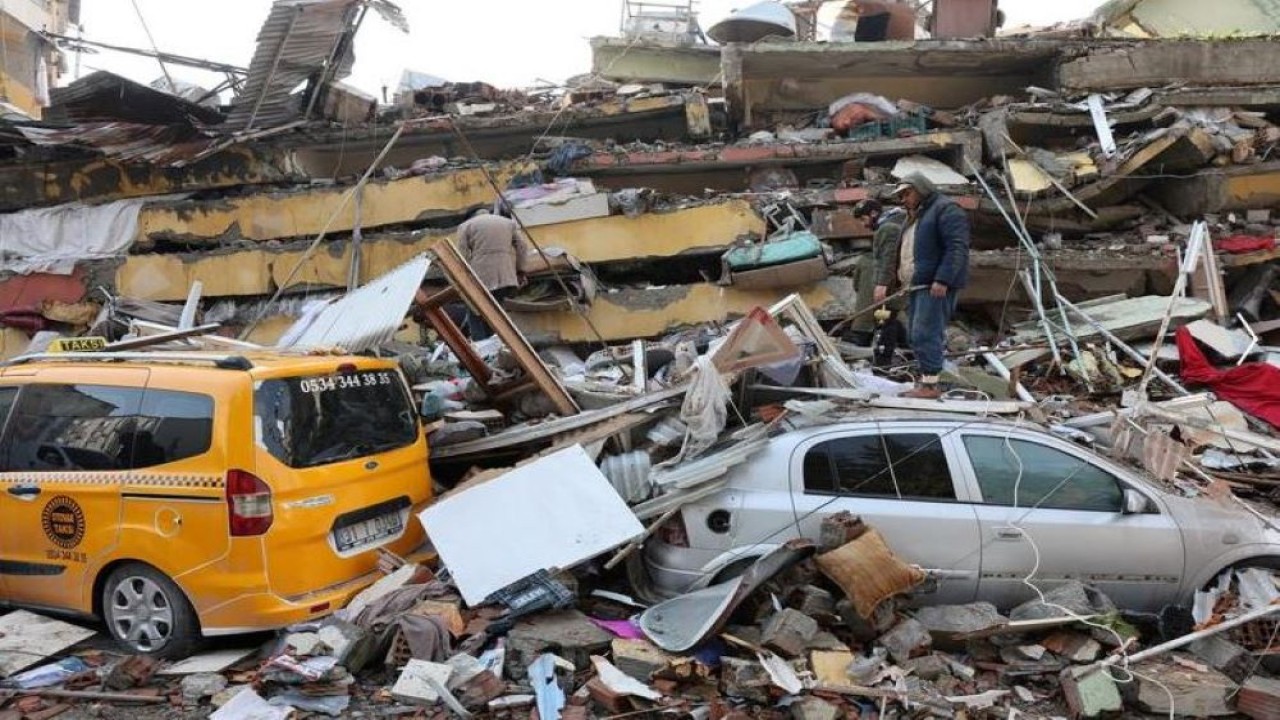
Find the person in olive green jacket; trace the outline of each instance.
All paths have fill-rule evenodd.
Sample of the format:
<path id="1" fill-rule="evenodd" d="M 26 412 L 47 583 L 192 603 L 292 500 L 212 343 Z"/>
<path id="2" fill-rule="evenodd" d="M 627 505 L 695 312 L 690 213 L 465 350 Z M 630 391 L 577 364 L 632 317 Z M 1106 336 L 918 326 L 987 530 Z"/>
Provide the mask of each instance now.
<path id="1" fill-rule="evenodd" d="M 879 201 L 867 199 L 858 203 L 854 209 L 854 216 L 863 220 L 874 229 L 872 251 L 864 255 L 859 261 L 855 277 L 856 303 L 855 313 L 861 313 L 851 324 L 852 339 L 856 344 L 869 345 L 875 326 L 874 314 L 866 310 L 871 306 L 884 300 L 889 294 L 896 282 L 899 254 L 899 242 L 906 219 L 906 211 L 898 207 L 885 208 Z M 901 301 L 890 302 L 890 309 L 901 310 Z"/>

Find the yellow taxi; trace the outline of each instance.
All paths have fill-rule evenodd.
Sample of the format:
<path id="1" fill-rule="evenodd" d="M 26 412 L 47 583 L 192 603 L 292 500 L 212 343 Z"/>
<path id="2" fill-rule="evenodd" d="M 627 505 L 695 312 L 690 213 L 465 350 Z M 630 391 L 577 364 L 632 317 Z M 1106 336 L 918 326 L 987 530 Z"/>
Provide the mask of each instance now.
<path id="1" fill-rule="evenodd" d="M 190 653 L 202 637 L 271 629 L 330 614 L 376 578 L 376 548 L 411 556 L 426 540 L 415 513 L 431 500 L 426 441 L 404 379 L 393 362 L 371 358 L 253 353 L 239 355 L 71 352 L 21 358 L 0 369 L 0 603 L 98 617 L 116 639 L 135 652 L 173 658 Z"/>

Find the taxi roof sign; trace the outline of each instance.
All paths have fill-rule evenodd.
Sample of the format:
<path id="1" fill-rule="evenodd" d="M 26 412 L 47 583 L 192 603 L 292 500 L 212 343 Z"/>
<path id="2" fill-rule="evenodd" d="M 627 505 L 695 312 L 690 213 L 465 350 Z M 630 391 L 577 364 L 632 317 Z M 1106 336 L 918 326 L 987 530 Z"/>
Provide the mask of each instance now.
<path id="1" fill-rule="evenodd" d="M 49 345 L 46 351 L 50 353 L 85 352 L 93 352 L 105 350 L 108 344 L 106 338 L 97 336 L 87 336 L 89 337 L 61 338 L 53 340 Z"/>

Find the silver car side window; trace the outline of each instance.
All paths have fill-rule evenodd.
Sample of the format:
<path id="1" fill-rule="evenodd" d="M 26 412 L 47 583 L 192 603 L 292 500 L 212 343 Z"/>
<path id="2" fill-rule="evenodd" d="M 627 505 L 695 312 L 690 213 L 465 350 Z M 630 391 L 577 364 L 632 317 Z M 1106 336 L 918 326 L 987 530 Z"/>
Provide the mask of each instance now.
<path id="1" fill-rule="evenodd" d="M 1123 487 L 1116 477 L 1104 470 L 1078 457 L 1037 443 L 1005 437 L 966 435 L 964 441 L 985 504 L 1031 508 L 1058 509 L 1117 513 L 1123 509 Z"/>
<path id="2" fill-rule="evenodd" d="M 820 494 L 892 497 L 907 500 L 956 501 L 955 489 L 940 436 L 934 433 L 888 433 L 842 437 L 818 443 L 806 452 L 803 467 L 806 494 Z"/>

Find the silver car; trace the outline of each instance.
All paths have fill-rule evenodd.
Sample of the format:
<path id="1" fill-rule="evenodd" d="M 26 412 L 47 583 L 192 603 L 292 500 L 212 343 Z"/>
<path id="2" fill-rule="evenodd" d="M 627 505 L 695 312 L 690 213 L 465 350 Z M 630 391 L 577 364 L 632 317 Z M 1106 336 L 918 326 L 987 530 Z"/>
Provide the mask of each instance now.
<path id="1" fill-rule="evenodd" d="M 933 578 L 914 599 L 926 604 L 961 604 L 983 599 L 1005 609 L 1035 596 L 1024 580 L 1031 578 L 1042 590 L 1076 579 L 1098 586 L 1122 608 L 1153 612 L 1171 604 L 1189 604 L 1195 592 L 1231 566 L 1280 567 L 1280 534 L 1235 502 L 1186 497 L 1165 490 L 1142 474 L 1027 423 L 933 413 L 870 410 L 832 424 L 791 431 L 771 439 L 765 449 L 730 471 L 726 487 L 712 496 L 685 506 L 645 547 L 644 563 L 653 595 L 674 596 L 733 576 L 759 557 L 797 536 L 817 540 L 823 517 L 848 510 L 879 530 L 897 555 L 928 570 Z"/>

